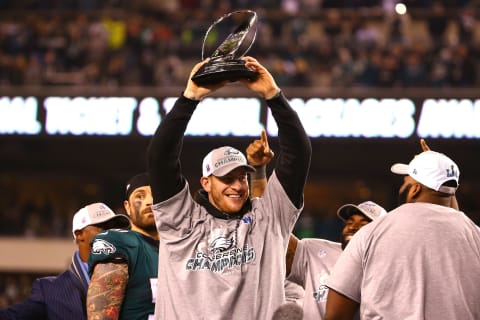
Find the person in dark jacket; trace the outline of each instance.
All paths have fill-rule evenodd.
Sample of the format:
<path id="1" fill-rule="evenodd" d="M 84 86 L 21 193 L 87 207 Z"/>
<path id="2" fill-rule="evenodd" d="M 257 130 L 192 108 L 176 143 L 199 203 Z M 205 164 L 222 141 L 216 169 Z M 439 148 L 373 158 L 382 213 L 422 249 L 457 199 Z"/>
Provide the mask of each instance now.
<path id="1" fill-rule="evenodd" d="M 63 320 L 67 319 L 78 320 L 86 319 L 86 297 L 89 280 L 87 263 L 90 251 L 90 242 L 97 233 L 113 228 L 130 228 L 130 220 L 127 216 L 115 214 L 109 207 L 102 203 L 93 203 L 82 208 L 74 215 L 72 231 L 78 249 L 74 254 L 69 268 L 58 276 L 49 276 L 36 279 L 33 283 L 30 296 L 25 300 L 0 311 L 0 320 L 25 320 L 29 319 L 40 320 Z"/>

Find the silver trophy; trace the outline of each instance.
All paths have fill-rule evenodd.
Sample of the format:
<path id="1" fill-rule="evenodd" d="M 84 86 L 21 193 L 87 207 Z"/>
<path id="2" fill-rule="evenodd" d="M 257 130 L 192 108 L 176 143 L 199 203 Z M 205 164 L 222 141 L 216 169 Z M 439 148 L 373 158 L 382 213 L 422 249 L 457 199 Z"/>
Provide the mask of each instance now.
<path id="1" fill-rule="evenodd" d="M 257 15 L 254 11 L 248 10 L 240 10 L 225 15 L 213 23 L 208 29 L 204 38 L 202 50 L 202 60 L 209 56 L 210 60 L 205 64 L 193 75 L 192 80 L 199 85 L 209 85 L 214 84 L 228 80 L 234 82 L 241 78 L 254 79 L 259 75 L 255 72 L 245 66 L 245 61 L 241 59 L 248 51 L 251 47 L 255 39 L 257 30 Z M 218 46 L 215 45 L 216 41 L 224 39 Z M 210 54 L 207 52 L 214 52 Z"/>

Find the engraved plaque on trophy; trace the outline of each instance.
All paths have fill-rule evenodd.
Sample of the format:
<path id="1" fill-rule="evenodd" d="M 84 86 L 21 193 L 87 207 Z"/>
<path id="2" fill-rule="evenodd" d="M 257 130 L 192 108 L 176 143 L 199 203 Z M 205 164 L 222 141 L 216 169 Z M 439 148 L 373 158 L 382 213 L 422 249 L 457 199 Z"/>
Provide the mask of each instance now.
<path id="1" fill-rule="evenodd" d="M 228 80 L 234 82 L 242 78 L 255 79 L 258 75 L 256 72 L 245 66 L 245 61 L 241 59 L 248 51 L 251 47 L 255 39 L 257 30 L 257 15 L 254 11 L 248 10 L 240 10 L 225 15 L 213 23 L 206 32 L 203 42 L 202 53 L 202 61 L 210 56 L 210 60 L 206 63 L 192 76 L 192 80 L 199 85 L 208 85 L 214 84 Z"/>

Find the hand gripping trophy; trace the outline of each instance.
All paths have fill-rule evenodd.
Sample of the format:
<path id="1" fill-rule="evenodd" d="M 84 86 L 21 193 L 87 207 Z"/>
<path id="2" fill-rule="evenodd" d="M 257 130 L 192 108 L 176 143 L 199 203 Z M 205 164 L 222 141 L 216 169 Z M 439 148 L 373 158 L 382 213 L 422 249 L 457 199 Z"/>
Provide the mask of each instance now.
<path id="1" fill-rule="evenodd" d="M 202 60 L 206 58 L 205 53 L 209 37 L 213 34 L 220 34 L 222 29 L 232 25 L 234 26 L 233 30 L 223 41 L 210 56 L 210 60 L 197 71 L 191 79 L 199 85 L 218 83 L 227 80 L 233 82 L 241 78 L 246 78 L 253 79 L 257 76 L 256 72 L 246 67 L 244 61 L 240 58 L 245 55 L 251 47 L 255 39 L 257 28 L 257 14 L 249 10 L 242 10 L 230 13 L 215 21 L 209 28 L 204 38 L 202 52 Z"/>

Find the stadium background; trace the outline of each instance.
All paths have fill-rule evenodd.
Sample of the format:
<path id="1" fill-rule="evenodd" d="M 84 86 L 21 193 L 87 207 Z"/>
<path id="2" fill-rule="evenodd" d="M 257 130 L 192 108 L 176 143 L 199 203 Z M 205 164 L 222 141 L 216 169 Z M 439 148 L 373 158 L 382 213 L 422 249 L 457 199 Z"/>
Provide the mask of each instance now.
<path id="1" fill-rule="evenodd" d="M 400 15 L 395 12 L 395 1 L 209 1 L 136 1 L 134 6 L 126 1 L 15 1 L 1 0 L 0 5 L 0 97 L 36 97 L 40 100 L 49 96 L 117 97 L 121 96 L 166 98 L 180 94 L 191 66 L 200 58 L 201 39 L 209 24 L 224 13 L 241 8 L 255 9 L 261 18 L 259 34 L 250 54 L 258 57 L 273 73 L 288 97 L 357 99 L 408 98 L 420 103 L 424 98 L 477 100 L 479 83 L 478 68 L 478 4 L 474 1 L 442 1 L 443 10 L 438 11 L 435 1 L 405 1 L 408 14 Z M 42 260 L 48 260 L 47 251 L 60 247 L 69 254 L 73 243 L 71 237 L 71 218 L 77 209 L 90 202 L 102 201 L 121 213 L 124 180 L 145 168 L 145 151 L 149 138 L 133 133 L 127 136 L 50 136 L 43 132 L 35 135 L 0 134 L 0 245 L 3 262 L 15 254 L 20 254 L 28 262 L 7 261 L 0 269 L 0 307 L 20 300 L 29 293 L 32 277 L 60 272 L 67 264 L 42 266 Z M 370 199 L 391 210 L 396 204 L 396 193 L 401 180 L 389 173 L 390 164 L 399 161 L 408 161 L 419 149 L 419 136 L 415 133 L 407 138 L 312 138 L 313 152 L 312 166 L 305 194 L 305 209 L 295 231 L 301 237 L 320 237 L 336 241 L 341 225 L 334 212 L 341 205 Z M 480 220 L 480 206 L 477 192 L 480 182 L 479 158 L 480 144 L 478 138 L 438 138 L 426 138 L 432 149 L 444 152 L 456 160 L 462 171 L 458 198 L 462 209 L 478 224 Z M 192 183 L 198 182 L 201 160 L 207 149 L 228 143 L 245 149 L 252 137 L 188 137 L 184 143 L 183 168 Z M 242 90 L 233 85 L 223 92 L 226 97 L 242 96 Z M 37 117 L 43 124 L 45 115 L 41 111 Z M 275 151 L 276 138 L 270 141 Z"/>

